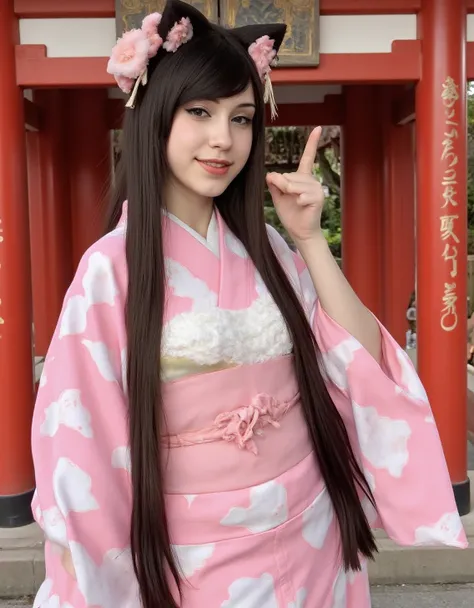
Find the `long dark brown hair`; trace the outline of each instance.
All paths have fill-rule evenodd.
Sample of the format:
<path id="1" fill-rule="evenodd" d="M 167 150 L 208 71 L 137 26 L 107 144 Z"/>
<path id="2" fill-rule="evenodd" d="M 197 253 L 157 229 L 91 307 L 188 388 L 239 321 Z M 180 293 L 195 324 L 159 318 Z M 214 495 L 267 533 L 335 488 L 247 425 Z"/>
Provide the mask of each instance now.
<path id="1" fill-rule="evenodd" d="M 261 84 L 255 68 L 245 49 L 230 33 L 216 28 L 208 37 L 192 39 L 177 52 L 162 55 L 152 68 L 148 85 L 140 91 L 135 109 L 127 111 L 124 123 L 122 154 L 108 228 L 112 229 L 118 221 L 123 200 L 128 199 L 128 220 L 126 242 L 126 254 L 129 276 L 126 316 L 128 344 L 128 373 L 129 427 L 132 465 L 133 507 L 131 526 L 131 545 L 135 570 L 144 608 L 177 607 L 170 588 L 173 578 L 180 590 L 179 566 L 174 559 L 167 523 L 162 475 L 164 463 L 160 442 L 163 426 L 163 407 L 160 374 L 160 357 L 164 307 L 164 259 L 161 224 L 164 184 L 169 171 L 166 155 L 166 147 L 176 109 L 191 100 L 226 98 L 243 91 L 251 83 L 255 94 L 256 110 L 253 126 L 253 143 L 249 160 L 244 169 L 215 202 L 228 227 L 244 245 L 284 318 L 293 341 L 294 365 L 301 396 L 301 402 L 314 450 L 316 465 L 320 467 L 340 528 L 342 562 L 347 569 L 360 569 L 360 555 L 371 558 L 376 549 L 373 535 L 361 505 L 360 495 L 365 494 L 373 503 L 373 497 L 351 447 L 344 423 L 330 396 L 318 364 L 319 349 L 302 307 L 268 240 L 263 211 L 264 189 L 264 108 Z"/>

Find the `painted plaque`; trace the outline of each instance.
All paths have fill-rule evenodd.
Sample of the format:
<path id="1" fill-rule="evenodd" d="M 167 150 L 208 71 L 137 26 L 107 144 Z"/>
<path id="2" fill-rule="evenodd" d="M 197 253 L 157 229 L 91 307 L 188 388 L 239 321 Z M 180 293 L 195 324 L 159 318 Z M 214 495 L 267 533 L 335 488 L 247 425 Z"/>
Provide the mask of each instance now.
<path id="1" fill-rule="evenodd" d="M 220 23 L 226 27 L 235 27 L 258 23 L 269 23 L 282 22 L 287 24 L 288 28 L 284 41 L 279 53 L 279 65 L 292 66 L 317 66 L 319 62 L 319 0 L 220 0 Z"/>
<path id="2" fill-rule="evenodd" d="M 163 8 L 165 4 L 165 0 L 115 0 L 116 26 L 117 38 L 121 36 L 124 31 L 140 27 L 143 19 L 147 14 L 154 12 L 162 12 Z M 188 3 L 194 6 L 204 14 L 210 21 L 217 22 L 218 18 L 218 0 L 188 0 Z"/>

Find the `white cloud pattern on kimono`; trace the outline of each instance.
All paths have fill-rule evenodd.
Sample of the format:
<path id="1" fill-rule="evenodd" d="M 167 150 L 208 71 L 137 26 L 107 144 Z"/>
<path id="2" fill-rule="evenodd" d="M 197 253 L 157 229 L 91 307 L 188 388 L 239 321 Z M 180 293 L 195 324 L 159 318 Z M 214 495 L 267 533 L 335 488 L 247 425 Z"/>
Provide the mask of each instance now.
<path id="1" fill-rule="evenodd" d="M 176 296 L 191 299 L 193 303 L 191 308 L 195 312 L 209 311 L 209 307 L 217 307 L 217 293 L 211 291 L 206 283 L 202 280 L 196 277 L 184 266 L 170 258 L 166 258 L 165 261 L 166 272 L 169 286 L 173 291 Z"/>
<path id="2" fill-rule="evenodd" d="M 290 281 L 297 294 L 302 297 L 300 281 L 299 275 L 296 266 L 293 253 L 283 238 L 273 226 L 267 225 L 266 227 L 268 236 L 273 249 Z"/>
<path id="3" fill-rule="evenodd" d="M 362 348 L 360 343 L 354 338 L 350 337 L 325 353 L 321 353 L 324 364 L 325 370 L 328 375 L 330 380 L 338 387 L 343 390 L 348 388 L 347 369 L 354 359 L 354 353 Z"/>
<path id="4" fill-rule="evenodd" d="M 247 529 L 252 533 L 259 533 L 271 530 L 286 522 L 288 518 L 288 513 L 287 492 L 285 487 L 274 480 L 250 488 L 250 505 L 248 508 L 238 507 L 231 508 L 227 515 L 219 522 L 224 526 L 232 526 L 243 527 Z"/>
<path id="5" fill-rule="evenodd" d="M 67 389 L 60 394 L 57 401 L 52 402 L 45 410 L 45 419 L 41 425 L 40 430 L 41 435 L 52 437 L 57 433 L 61 425 L 78 432 L 85 438 L 93 438 L 93 431 L 91 425 L 91 416 L 89 411 L 82 403 L 80 390 L 76 389 Z"/>
<path id="6" fill-rule="evenodd" d="M 209 543 L 210 544 L 192 545 L 171 545 L 176 557 L 179 565 L 184 577 L 188 578 L 192 577 L 195 573 L 203 568 L 208 560 L 212 557 L 215 549 L 215 544 Z"/>
<path id="7" fill-rule="evenodd" d="M 54 506 L 41 512 L 43 520 L 42 523 L 46 538 L 51 541 L 63 547 L 68 548 L 67 530 L 65 521 L 59 509 L 55 506 Z"/>
<path id="8" fill-rule="evenodd" d="M 307 596 L 307 592 L 305 588 L 300 588 L 297 592 L 295 601 L 288 604 L 288 608 L 305 608 L 305 604 Z"/>
<path id="9" fill-rule="evenodd" d="M 268 290 L 260 274 L 256 269 L 255 272 L 255 285 L 256 291 L 259 297 L 263 296 L 268 297 Z"/>
<path id="10" fill-rule="evenodd" d="M 38 592 L 33 605 L 33 608 L 73 608 L 72 605 L 67 602 L 61 604 L 59 596 L 55 594 L 51 595 L 53 585 L 53 581 L 49 578 L 45 579 Z"/>
<path id="11" fill-rule="evenodd" d="M 107 552 L 101 565 L 97 565 L 82 544 L 72 541 L 70 547 L 72 557 L 77 579 L 78 588 L 85 597 L 87 605 L 101 606 L 99 608 L 117 608 L 117 606 L 139 606 L 139 593 L 138 584 L 133 569 L 130 549 L 112 549 Z"/>
<path id="12" fill-rule="evenodd" d="M 464 545 L 458 540 L 463 530 L 463 526 L 458 512 L 445 513 L 434 525 L 429 525 L 419 526 L 415 531 L 415 541 L 416 545 L 428 546 L 431 545 L 448 544 L 454 546 L 463 547 Z"/>
<path id="13" fill-rule="evenodd" d="M 380 415 L 374 407 L 362 407 L 353 401 L 353 410 L 361 449 L 365 458 L 377 469 L 386 469 L 392 477 L 399 478 L 402 474 L 403 470 L 409 460 L 409 455 L 407 444 L 411 434 L 411 428 L 405 420 L 396 420 Z"/>
<path id="14" fill-rule="evenodd" d="M 117 375 L 112 364 L 109 350 L 106 344 L 100 341 L 94 341 L 83 339 L 82 343 L 87 349 L 97 367 L 98 371 L 105 380 L 111 382 L 117 382 Z"/>
<path id="15" fill-rule="evenodd" d="M 343 568 L 341 568 L 335 581 L 333 587 L 333 599 L 332 608 L 347 608 L 347 575 Z"/>
<path id="16" fill-rule="evenodd" d="M 313 548 L 318 550 L 322 548 L 324 544 L 332 522 L 333 521 L 334 513 L 331 501 L 327 489 L 323 489 L 310 506 L 304 511 L 302 520 L 303 524 L 302 534 L 305 541 Z"/>
<path id="17" fill-rule="evenodd" d="M 70 511 L 79 512 L 85 512 L 95 510 L 99 508 L 97 501 L 91 492 L 92 481 L 90 476 L 78 466 L 66 458 L 60 457 L 53 474 L 53 485 L 56 502 L 63 516 L 66 517 Z"/>
<path id="18" fill-rule="evenodd" d="M 81 295 L 70 296 L 67 301 L 61 319 L 60 324 L 59 337 L 62 338 L 66 336 L 81 334 L 85 331 L 87 323 L 87 315 L 88 305 L 86 299 Z"/>
<path id="19" fill-rule="evenodd" d="M 51 591 L 53 586 L 53 582 L 50 578 L 46 578 L 41 585 L 38 591 L 34 601 L 33 608 L 40 608 L 45 605 L 45 603 L 51 595 Z"/>
<path id="20" fill-rule="evenodd" d="M 115 448 L 112 454 L 112 467 L 118 469 L 124 469 L 130 473 L 131 473 L 131 455 L 129 446 L 120 446 Z"/>
<path id="21" fill-rule="evenodd" d="M 118 293 L 118 289 L 116 285 L 112 261 L 108 256 L 100 252 L 93 252 L 88 259 L 88 267 L 83 278 L 82 283 L 88 305 L 104 303 L 114 306 L 115 298 Z"/>
<path id="22" fill-rule="evenodd" d="M 276 596 L 273 576 L 265 572 L 260 578 L 242 578 L 238 579 L 231 584 L 229 588 L 229 598 L 221 604 L 221 608 L 242 608 L 245 606 L 255 606 L 259 608 L 279 608 Z"/>
<path id="23" fill-rule="evenodd" d="M 417 374 L 414 370 L 408 355 L 400 348 L 396 349 L 397 358 L 401 368 L 401 384 L 412 398 L 419 400 L 425 403 L 428 403 L 428 397 L 424 388 Z"/>
<path id="24" fill-rule="evenodd" d="M 314 287 L 311 277 L 307 268 L 305 268 L 299 276 L 304 306 L 310 321 L 313 314 L 317 299 L 316 293 Z"/>

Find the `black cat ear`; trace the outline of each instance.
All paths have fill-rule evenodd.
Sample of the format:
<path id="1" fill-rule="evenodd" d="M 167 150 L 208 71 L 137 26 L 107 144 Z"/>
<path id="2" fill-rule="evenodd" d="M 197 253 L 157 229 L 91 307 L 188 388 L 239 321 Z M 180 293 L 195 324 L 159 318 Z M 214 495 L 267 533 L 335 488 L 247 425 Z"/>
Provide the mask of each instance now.
<path id="1" fill-rule="evenodd" d="M 237 37 L 242 44 L 247 48 L 258 39 L 263 36 L 268 35 L 270 39 L 274 40 L 274 48 L 277 53 L 283 41 L 287 27 L 285 24 L 256 24 L 254 25 L 248 25 L 228 30 L 232 34 Z"/>
<path id="2" fill-rule="evenodd" d="M 197 36 L 208 33 L 212 26 L 211 22 L 198 10 L 188 3 L 177 0 L 168 0 L 165 5 L 162 15 L 161 21 L 158 27 L 158 32 L 164 41 L 168 33 L 177 22 L 184 18 L 189 18 L 192 26 L 194 35 Z"/>

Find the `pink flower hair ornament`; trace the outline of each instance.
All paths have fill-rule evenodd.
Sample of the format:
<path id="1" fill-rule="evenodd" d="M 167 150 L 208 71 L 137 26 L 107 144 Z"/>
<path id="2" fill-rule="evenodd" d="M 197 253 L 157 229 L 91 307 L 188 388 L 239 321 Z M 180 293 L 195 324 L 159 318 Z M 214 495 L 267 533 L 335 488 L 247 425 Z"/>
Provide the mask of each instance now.
<path id="1" fill-rule="evenodd" d="M 113 48 L 107 67 L 107 72 L 113 75 L 120 89 L 127 94 L 131 94 L 125 106 L 134 109 L 136 97 L 140 84 L 146 86 L 148 79 L 148 65 L 151 58 L 155 57 L 161 47 L 170 52 L 175 52 L 183 44 L 189 41 L 193 35 L 193 28 L 189 18 L 183 18 L 172 27 L 168 34 L 165 43 L 157 30 L 163 16 L 156 12 L 145 16 L 140 29 L 133 29 L 124 33 Z"/>
<path id="2" fill-rule="evenodd" d="M 274 49 L 275 41 L 266 35 L 260 37 L 253 43 L 249 47 L 248 51 L 254 62 L 260 77 L 264 85 L 264 102 L 269 103 L 271 112 L 271 120 L 275 119 L 277 115 L 277 107 L 273 89 L 270 77 L 271 67 L 276 64 L 277 51 Z"/>

